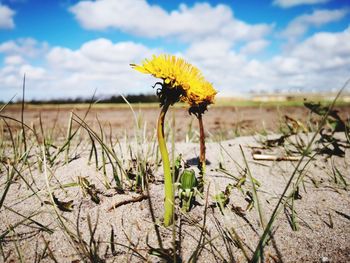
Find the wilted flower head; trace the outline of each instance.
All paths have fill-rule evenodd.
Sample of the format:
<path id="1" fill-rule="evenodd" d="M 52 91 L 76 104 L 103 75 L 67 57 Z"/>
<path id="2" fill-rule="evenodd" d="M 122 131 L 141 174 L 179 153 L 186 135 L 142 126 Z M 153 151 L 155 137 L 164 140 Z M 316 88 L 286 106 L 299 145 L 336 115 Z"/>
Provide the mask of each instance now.
<path id="1" fill-rule="evenodd" d="M 153 75 L 154 77 L 162 79 L 164 83 L 157 83 L 162 85 L 162 89 L 158 91 L 162 103 L 162 96 L 166 97 L 174 96 L 177 98 L 171 98 L 172 104 L 178 100 L 189 103 L 191 109 L 201 109 L 205 110 L 207 105 L 214 103 L 214 98 L 217 92 L 213 87 L 212 84 L 206 81 L 199 69 L 184 60 L 184 59 L 171 55 L 162 54 L 158 56 L 153 56 L 151 60 L 145 59 L 141 65 L 132 64 L 132 67 L 140 72 Z M 194 114 L 197 110 L 190 110 Z"/>

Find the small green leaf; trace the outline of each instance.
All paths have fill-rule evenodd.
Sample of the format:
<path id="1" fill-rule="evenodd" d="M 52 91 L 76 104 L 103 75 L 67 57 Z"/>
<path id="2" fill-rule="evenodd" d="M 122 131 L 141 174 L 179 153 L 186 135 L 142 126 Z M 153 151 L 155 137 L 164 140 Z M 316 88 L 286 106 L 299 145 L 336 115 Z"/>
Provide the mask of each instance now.
<path id="1" fill-rule="evenodd" d="M 180 178 L 180 183 L 176 184 L 178 185 L 179 197 L 181 201 L 180 205 L 183 211 L 187 212 L 190 211 L 191 207 L 192 206 L 195 199 L 195 196 L 198 192 L 197 185 L 198 187 L 198 181 L 195 175 L 195 174 L 194 170 L 190 169 L 192 170 L 184 170 Z"/>
<path id="2" fill-rule="evenodd" d="M 196 178 L 194 170 L 190 169 L 192 170 L 184 170 L 184 171 L 181 176 L 180 182 L 181 184 L 181 188 L 184 190 L 188 189 L 189 190 L 190 190 L 197 186 L 198 182 L 197 183 L 197 178 Z"/>

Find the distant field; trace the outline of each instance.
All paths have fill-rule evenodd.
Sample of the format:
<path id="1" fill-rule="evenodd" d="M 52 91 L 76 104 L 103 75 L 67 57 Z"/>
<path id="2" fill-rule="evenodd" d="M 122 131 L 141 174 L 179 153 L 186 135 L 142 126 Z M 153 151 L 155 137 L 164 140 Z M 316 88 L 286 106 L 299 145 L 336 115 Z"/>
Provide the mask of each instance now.
<path id="1" fill-rule="evenodd" d="M 293 118 L 306 124 L 311 122 L 316 116 L 309 111 L 300 101 L 296 102 L 287 101 L 283 102 L 266 102 L 262 103 L 251 101 L 236 101 L 218 100 L 216 104 L 210 107 L 204 116 L 206 123 L 206 131 L 213 138 L 223 137 L 230 138 L 247 135 L 253 135 L 257 133 L 275 132 L 279 133 L 284 123 L 285 116 Z M 126 104 L 98 104 L 93 104 L 87 117 L 87 121 L 92 124 L 97 130 L 99 129 L 97 123 L 100 122 L 102 126 L 112 130 L 114 135 L 121 136 L 136 127 L 134 116 L 130 106 Z M 28 124 L 38 124 L 40 116 L 45 126 L 51 127 L 59 127 L 65 131 L 69 117 L 72 111 L 80 116 L 84 116 L 89 107 L 89 104 L 54 104 L 32 105 L 25 104 L 24 121 Z M 194 116 L 190 117 L 186 105 L 177 103 L 175 107 L 172 107 L 167 117 L 169 124 L 174 117 L 176 120 L 177 140 L 183 140 L 191 134 L 190 136 L 195 136 L 198 129 Z M 132 104 L 131 106 L 146 129 L 149 134 L 153 133 L 156 126 L 156 122 L 159 111 L 159 103 L 144 103 L 142 104 Z M 21 104 L 8 105 L 1 114 L 20 119 L 21 111 Z M 339 102 L 336 107 L 343 119 L 348 119 L 350 115 L 350 104 Z"/>
<path id="2" fill-rule="evenodd" d="M 218 98 L 212 107 L 273 107 L 277 106 L 284 107 L 300 107 L 304 106 L 304 99 L 290 100 L 281 101 L 272 99 L 269 101 L 261 101 L 246 99 L 248 100 L 242 100 L 230 98 Z M 70 103 L 58 104 L 44 103 L 42 104 L 26 104 L 26 109 L 58 109 L 56 108 L 65 109 L 86 109 L 91 105 L 88 103 L 76 103 L 72 104 Z M 98 109 L 113 108 L 131 108 L 127 103 L 101 103 L 97 102 L 92 104 L 94 108 Z M 160 103 L 131 103 L 130 105 L 134 108 L 158 108 Z M 319 102 L 324 105 L 331 104 L 332 100 L 318 97 L 307 98 L 308 101 Z M 347 101 L 340 98 L 336 103 L 337 106 L 350 106 L 350 101 Z M 7 106 L 7 107 L 16 108 L 21 107 L 21 103 L 16 103 Z M 187 106 L 183 103 L 178 103 L 172 107 L 179 108 L 183 108 Z M 4 104 L 0 105 L 0 107 Z"/>

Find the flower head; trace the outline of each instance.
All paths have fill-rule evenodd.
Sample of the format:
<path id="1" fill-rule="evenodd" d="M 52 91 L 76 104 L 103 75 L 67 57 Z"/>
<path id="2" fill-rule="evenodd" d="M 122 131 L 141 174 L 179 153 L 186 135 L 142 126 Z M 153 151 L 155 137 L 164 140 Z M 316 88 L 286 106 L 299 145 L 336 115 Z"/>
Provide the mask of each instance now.
<path id="1" fill-rule="evenodd" d="M 204 106 L 205 110 L 207 105 L 214 103 L 214 98 L 217 92 L 213 87 L 212 84 L 206 81 L 199 69 L 184 60 L 184 59 L 171 55 L 164 54 L 157 56 L 153 56 L 151 60 L 145 59 L 141 65 L 132 64 L 132 67 L 136 70 L 143 73 L 152 75 L 163 80 L 161 95 L 167 96 L 164 92 L 174 93 L 178 96 L 177 100 L 189 103 L 190 107 L 198 108 Z"/>

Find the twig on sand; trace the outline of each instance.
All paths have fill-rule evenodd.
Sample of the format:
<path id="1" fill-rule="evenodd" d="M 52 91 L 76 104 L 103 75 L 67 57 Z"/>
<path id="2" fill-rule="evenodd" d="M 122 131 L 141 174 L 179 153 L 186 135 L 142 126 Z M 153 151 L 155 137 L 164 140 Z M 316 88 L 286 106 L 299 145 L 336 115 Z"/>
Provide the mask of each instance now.
<path id="1" fill-rule="evenodd" d="M 275 155 L 261 154 L 253 154 L 253 159 L 256 160 L 274 161 L 299 161 L 300 159 L 300 157 L 296 156 L 279 156 Z"/>
<path id="2" fill-rule="evenodd" d="M 140 196 L 136 197 L 135 197 L 131 199 L 124 200 L 113 205 L 108 209 L 108 212 L 112 211 L 112 210 L 124 205 L 131 204 L 129 203 L 134 203 L 142 201 L 148 199 L 149 196 L 146 194 L 141 194 Z"/>

